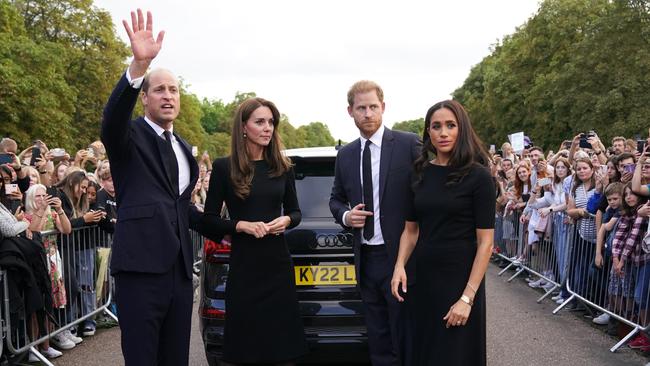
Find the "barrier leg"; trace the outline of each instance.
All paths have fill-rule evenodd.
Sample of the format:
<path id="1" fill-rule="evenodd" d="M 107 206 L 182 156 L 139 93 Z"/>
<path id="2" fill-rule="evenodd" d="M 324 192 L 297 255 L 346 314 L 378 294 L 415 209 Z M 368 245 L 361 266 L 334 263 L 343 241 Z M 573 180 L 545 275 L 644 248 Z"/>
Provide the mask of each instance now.
<path id="1" fill-rule="evenodd" d="M 570 294 L 572 295 L 568 298 L 554 310 L 553 310 L 552 314 L 556 315 L 557 313 L 569 303 L 573 300 L 575 299 L 575 294 Z"/>
<path id="2" fill-rule="evenodd" d="M 33 354 L 44 364 L 48 366 L 54 366 L 51 362 L 36 349 L 37 348 L 33 346 L 29 348 L 29 353 Z"/>
<path id="3" fill-rule="evenodd" d="M 509 282 L 510 282 L 515 278 L 525 271 L 525 268 L 521 267 L 523 268 L 519 268 L 515 274 L 506 281 Z"/>
<path id="4" fill-rule="evenodd" d="M 115 321 L 119 323 L 119 321 L 116 315 L 111 312 L 111 311 L 107 309 L 109 308 L 105 308 L 104 310 L 105 314 L 112 318 Z"/>
<path id="5" fill-rule="evenodd" d="M 558 285 L 554 285 L 550 290 L 546 291 L 546 293 L 537 300 L 537 303 L 541 303 L 541 302 L 555 291 L 555 290 L 560 287 Z"/>
<path id="6" fill-rule="evenodd" d="M 633 337 L 639 332 L 639 328 L 636 327 L 622 339 L 615 345 L 610 349 L 610 352 L 614 353 L 615 352 L 622 346 L 625 344 Z"/>
<path id="7" fill-rule="evenodd" d="M 510 262 L 512 263 L 510 263 L 503 269 L 498 273 L 498 276 L 500 276 L 508 270 L 513 266 L 514 266 L 514 263 Z"/>

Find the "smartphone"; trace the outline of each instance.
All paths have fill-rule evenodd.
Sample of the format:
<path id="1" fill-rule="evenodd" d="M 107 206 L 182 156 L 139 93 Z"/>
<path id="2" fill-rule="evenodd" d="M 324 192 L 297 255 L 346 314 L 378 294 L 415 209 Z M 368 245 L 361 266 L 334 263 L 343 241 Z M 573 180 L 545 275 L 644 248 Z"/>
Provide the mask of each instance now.
<path id="1" fill-rule="evenodd" d="M 642 154 L 646 146 L 646 140 L 637 140 L 637 152 L 640 154 Z"/>
<path id="2" fill-rule="evenodd" d="M 11 154 L 3 153 L 1 154 L 0 155 L 0 165 L 13 163 L 13 157 Z"/>
<path id="3" fill-rule="evenodd" d="M 95 156 L 94 151 L 92 148 L 88 148 L 87 151 L 87 157 L 92 158 Z"/>
<path id="4" fill-rule="evenodd" d="M 40 147 L 39 147 L 35 145 L 32 150 L 31 160 L 30 161 L 29 165 L 31 166 L 35 166 L 38 158 L 41 158 L 41 152 Z"/>
<path id="5" fill-rule="evenodd" d="M 580 142 L 579 147 L 582 148 L 591 149 L 592 147 L 592 146 L 588 141 L 588 135 L 584 133 L 583 132 L 580 136 Z"/>
<path id="6" fill-rule="evenodd" d="M 196 146 L 192 146 L 192 152 L 191 150 L 192 156 L 197 157 L 198 155 L 198 147 Z"/>
<path id="7" fill-rule="evenodd" d="M 65 151 L 63 148 L 54 148 L 49 151 L 51 152 L 53 157 L 57 158 L 62 157 L 64 156 L 66 152 Z"/>
<path id="8" fill-rule="evenodd" d="M 626 164 L 624 168 L 626 173 L 634 173 L 634 172 L 636 168 L 636 164 Z"/>
<path id="9" fill-rule="evenodd" d="M 538 180 L 537 183 L 537 185 L 541 187 L 546 186 L 551 184 L 551 179 L 547 177 L 548 178 L 543 178 Z"/>
<path id="10" fill-rule="evenodd" d="M 6 184 L 5 187 L 5 194 L 7 195 L 12 194 L 18 192 L 19 189 L 17 184 Z"/>

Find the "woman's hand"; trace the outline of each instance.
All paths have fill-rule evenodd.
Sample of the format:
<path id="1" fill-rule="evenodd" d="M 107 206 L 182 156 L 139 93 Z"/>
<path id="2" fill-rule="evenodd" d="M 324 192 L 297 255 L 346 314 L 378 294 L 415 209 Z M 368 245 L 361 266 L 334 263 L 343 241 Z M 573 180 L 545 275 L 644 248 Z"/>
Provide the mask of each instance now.
<path id="1" fill-rule="evenodd" d="M 16 210 L 15 214 L 14 212 L 14 217 L 15 217 L 17 221 L 23 221 L 25 218 L 24 213 L 21 206 L 19 206 Z"/>
<path id="2" fill-rule="evenodd" d="M 614 259 L 614 270 L 616 274 L 620 277 L 624 277 L 623 267 L 624 263 L 624 262 L 617 259 Z"/>
<path id="3" fill-rule="evenodd" d="M 391 292 L 394 297 L 400 302 L 404 302 L 404 298 L 399 294 L 400 285 L 402 290 L 405 295 L 407 291 L 407 275 L 404 266 L 396 265 L 394 270 L 393 276 L 391 282 Z"/>
<path id="4" fill-rule="evenodd" d="M 101 211 L 90 211 L 83 215 L 83 219 L 85 223 L 96 223 L 98 222 L 104 217 L 105 213 Z"/>
<path id="5" fill-rule="evenodd" d="M 268 233 L 271 234 L 278 235 L 284 232 L 291 222 L 289 216 L 281 216 L 268 223 L 266 223 Z"/>
<path id="6" fill-rule="evenodd" d="M 597 268 L 602 268 L 603 262 L 603 258 L 601 253 L 596 253 L 595 259 L 594 263 Z"/>
<path id="7" fill-rule="evenodd" d="M 471 306 L 463 301 L 459 299 L 454 305 L 453 304 L 444 318 L 442 319 L 446 321 L 446 328 L 449 328 L 451 326 L 459 326 L 466 325 L 469 315 L 471 311 Z"/>
<path id="8" fill-rule="evenodd" d="M 257 238 L 261 238 L 268 234 L 268 229 L 267 225 L 263 222 L 257 222 L 239 221 L 236 226 L 237 232 L 242 232 L 256 237 Z"/>
<path id="9" fill-rule="evenodd" d="M 538 210 L 539 214 L 543 217 L 545 217 L 550 214 L 550 207 L 545 207 L 547 208 L 542 208 Z"/>
<path id="10" fill-rule="evenodd" d="M 51 206 L 53 208 L 58 212 L 59 212 L 62 206 L 62 200 L 61 202 L 60 198 L 51 196 L 52 195 L 47 195 L 45 200 L 46 204 Z"/>

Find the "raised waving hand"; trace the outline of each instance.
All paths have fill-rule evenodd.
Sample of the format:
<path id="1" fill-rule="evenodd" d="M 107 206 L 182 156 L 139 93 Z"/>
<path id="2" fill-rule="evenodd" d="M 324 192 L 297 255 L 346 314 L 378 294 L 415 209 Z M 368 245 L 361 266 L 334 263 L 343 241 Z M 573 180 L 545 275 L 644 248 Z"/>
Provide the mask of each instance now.
<path id="1" fill-rule="evenodd" d="M 147 11 L 146 23 L 141 9 L 137 9 L 137 12 L 131 12 L 131 26 L 125 19 L 122 22 L 129 38 L 134 58 L 129 70 L 132 78 L 137 78 L 145 74 L 151 62 L 158 54 L 162 46 L 165 32 L 160 30 L 155 40 L 153 36 L 153 18 L 151 12 Z"/>

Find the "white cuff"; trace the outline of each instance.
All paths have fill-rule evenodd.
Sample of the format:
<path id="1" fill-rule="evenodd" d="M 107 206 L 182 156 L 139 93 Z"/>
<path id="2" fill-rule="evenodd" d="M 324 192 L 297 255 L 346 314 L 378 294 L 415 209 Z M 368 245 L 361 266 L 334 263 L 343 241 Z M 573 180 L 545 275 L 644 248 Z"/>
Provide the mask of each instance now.
<path id="1" fill-rule="evenodd" d="M 349 210 L 345 212 L 344 213 L 342 216 L 342 222 L 343 220 L 342 224 L 345 226 L 349 227 L 349 226 L 346 221 L 346 218 L 348 214 L 351 211 Z"/>
<path id="2" fill-rule="evenodd" d="M 140 89 L 142 85 L 144 78 L 144 76 L 134 79 L 131 79 L 130 73 L 129 72 L 129 68 L 127 68 L 126 73 L 125 72 L 127 80 L 131 86 L 132 87 L 135 89 Z"/>

